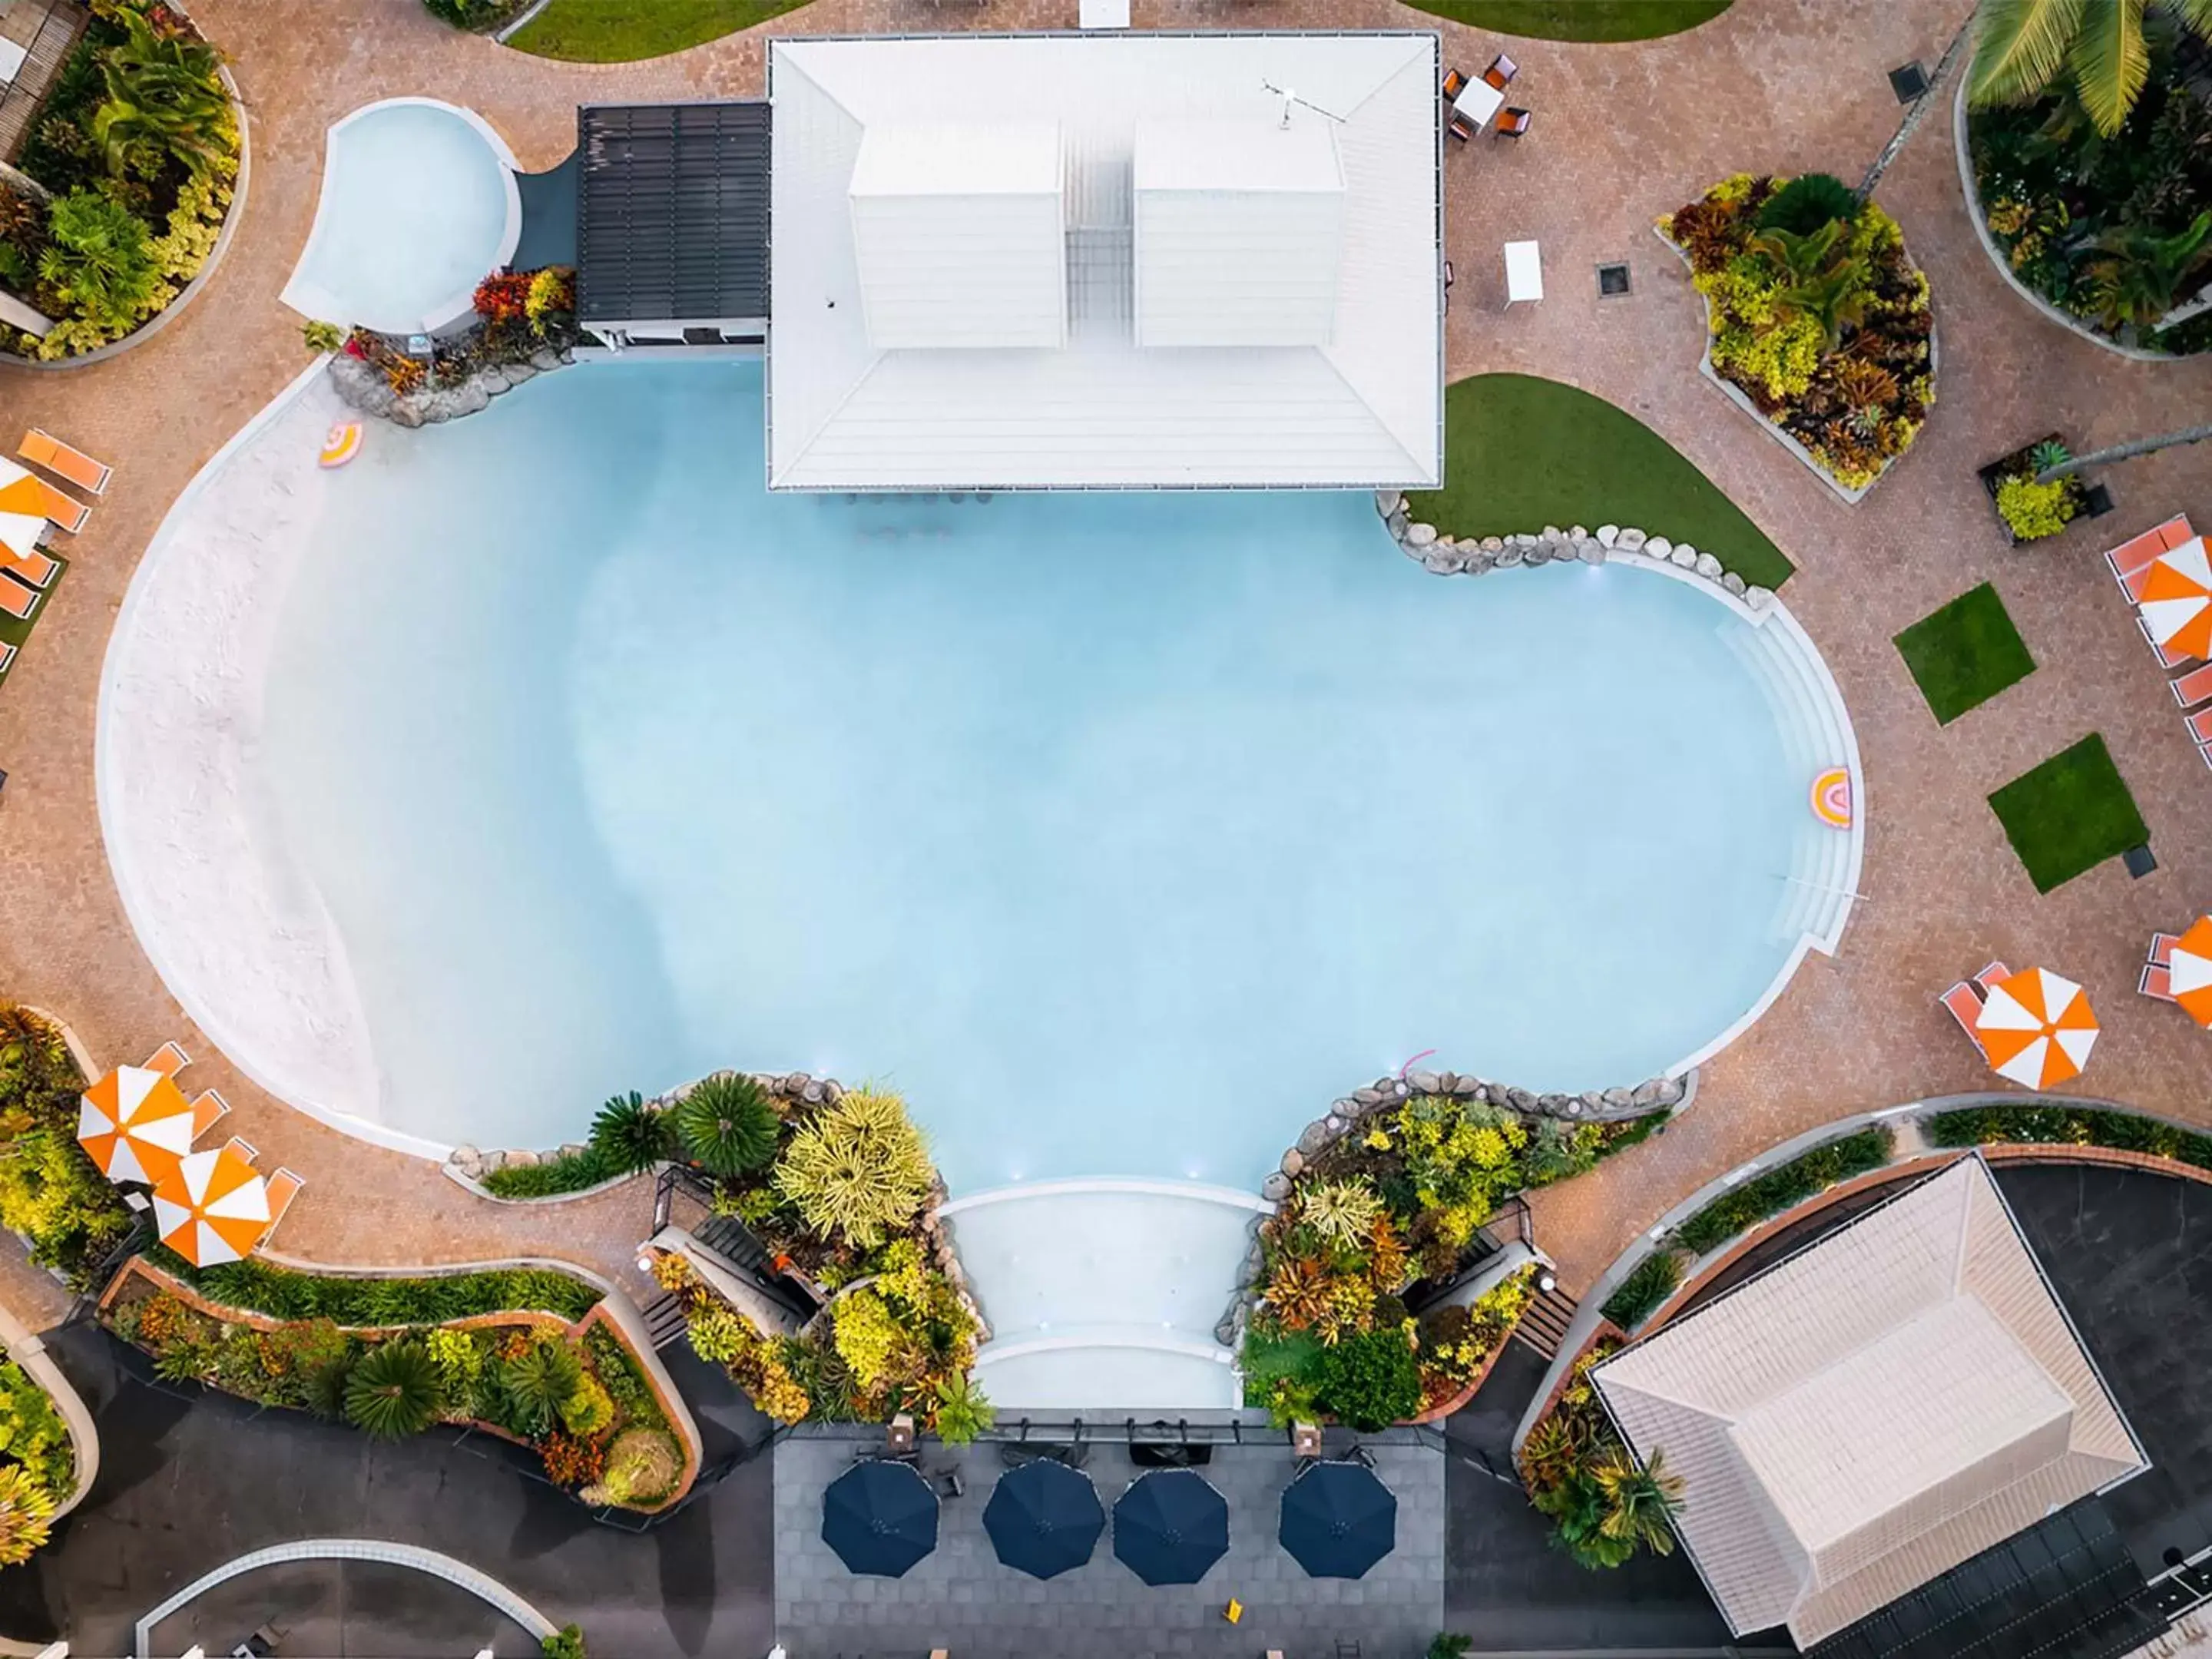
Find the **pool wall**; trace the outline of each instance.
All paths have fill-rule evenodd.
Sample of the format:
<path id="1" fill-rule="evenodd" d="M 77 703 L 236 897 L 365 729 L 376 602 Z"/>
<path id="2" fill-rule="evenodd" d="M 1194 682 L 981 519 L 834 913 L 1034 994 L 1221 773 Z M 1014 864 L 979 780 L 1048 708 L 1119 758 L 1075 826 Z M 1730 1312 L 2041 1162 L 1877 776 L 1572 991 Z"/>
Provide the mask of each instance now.
<path id="1" fill-rule="evenodd" d="M 345 314 L 353 307 L 306 276 L 334 206 L 332 185 L 337 173 L 342 135 L 355 124 L 381 111 L 406 106 L 434 108 L 459 118 L 479 135 L 499 163 L 506 204 L 505 223 L 497 254 L 483 275 L 507 265 L 519 244 L 522 228 L 522 204 L 516 177 L 520 165 L 502 137 L 475 110 L 434 98 L 409 96 L 377 100 L 351 112 L 328 128 L 315 217 L 290 278 L 279 297 L 281 302 L 307 318 L 350 326 L 362 320 Z M 468 287 L 428 307 L 416 331 L 431 332 L 472 312 L 477 283 L 472 280 Z"/>

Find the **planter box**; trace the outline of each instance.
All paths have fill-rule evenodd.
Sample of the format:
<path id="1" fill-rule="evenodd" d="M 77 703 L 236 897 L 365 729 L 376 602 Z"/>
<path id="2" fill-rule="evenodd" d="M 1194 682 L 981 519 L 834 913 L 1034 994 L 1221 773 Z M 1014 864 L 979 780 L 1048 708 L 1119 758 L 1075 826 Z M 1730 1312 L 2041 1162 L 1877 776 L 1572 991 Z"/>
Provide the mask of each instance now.
<path id="1" fill-rule="evenodd" d="M 1977 469 L 1977 476 L 1991 504 L 1999 528 L 2009 547 L 2022 544 L 2022 540 L 1996 509 L 2000 483 L 2011 476 L 2033 475 L 2029 459 L 2037 448 L 2046 443 L 2063 443 L 2061 434 L 2054 431 Z M 2075 518 L 2097 515 L 2089 510 L 2088 493 L 2077 474 L 2070 479 L 2075 501 Z M 2052 539 L 2051 536 L 2030 539 Z"/>

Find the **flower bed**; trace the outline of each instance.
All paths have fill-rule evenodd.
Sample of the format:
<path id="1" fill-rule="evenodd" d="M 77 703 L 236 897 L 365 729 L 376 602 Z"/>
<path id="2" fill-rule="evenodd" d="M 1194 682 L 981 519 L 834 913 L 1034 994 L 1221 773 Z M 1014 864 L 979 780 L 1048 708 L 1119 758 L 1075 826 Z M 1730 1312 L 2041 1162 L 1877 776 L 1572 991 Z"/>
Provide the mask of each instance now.
<path id="1" fill-rule="evenodd" d="M 1654 1125 L 1650 1117 L 1607 1124 L 1573 1123 L 1447 1094 L 1422 1094 L 1375 1109 L 1302 1163 L 1259 1238 L 1258 1303 L 1250 1316 L 1243 1352 L 1249 1404 L 1267 1409 L 1279 1422 L 1333 1417 L 1367 1431 L 1415 1415 L 1459 1392 L 1503 1340 L 1527 1297 L 1525 1280 L 1504 1281 L 1460 1320 L 1441 1311 L 1418 1322 L 1407 1313 L 1402 1295 L 1418 1277 L 1449 1277 L 1495 1208 L 1522 1190 L 1583 1173 L 1607 1152 L 1644 1138 Z"/>
<path id="2" fill-rule="evenodd" d="M 386 1279 L 305 1273 L 251 1261 L 197 1271 L 167 1251 L 134 1259 L 103 1298 L 100 1316 L 111 1331 L 149 1352 L 164 1380 L 196 1382 L 258 1402 L 347 1421 L 377 1437 L 404 1438 L 441 1422 L 481 1428 L 536 1449 L 550 1478 L 587 1504 L 651 1511 L 678 1498 L 696 1471 L 635 1354 L 605 1316 L 599 1291 L 568 1275 L 544 1270 L 503 1269 L 437 1278 Z"/>
<path id="3" fill-rule="evenodd" d="M 131 1227 L 132 1212 L 75 1138 L 78 1097 L 86 1085 L 58 1028 L 21 1006 L 0 1006 L 0 1223 L 27 1240 L 33 1262 L 56 1272 L 75 1291 L 95 1291 L 100 1268 Z"/>
<path id="4" fill-rule="evenodd" d="M 48 362 L 78 356 L 120 340 L 167 309 L 212 256 L 233 198 L 242 154 L 238 114 L 216 54 L 179 9 L 161 0 L 95 0 L 88 31 L 50 90 L 19 161 L 20 170 L 52 192 L 51 201 L 0 183 L 0 283 L 55 321 L 42 337 L 0 325 L 0 350 Z"/>
<path id="5" fill-rule="evenodd" d="M 45 1389 L 13 1359 L 0 1361 L 0 1566 L 20 1565 L 47 1540 L 49 1517 L 74 1495 L 78 1480 L 75 1449 L 66 1422 Z"/>
<path id="6" fill-rule="evenodd" d="M 1926 278 L 1908 257 L 1897 222 L 1871 202 L 1861 205 L 1845 187 L 1820 173 L 1790 180 L 1741 173 L 1657 222 L 1662 234 L 1683 254 L 1708 305 L 1710 367 L 1840 489 L 1853 493 L 1870 486 L 1912 442 L 1934 401 L 1933 318 Z"/>
<path id="7" fill-rule="evenodd" d="M 2037 472 L 2069 459 L 2069 451 L 2055 433 L 1982 466 L 1977 474 L 2000 520 L 2008 544 L 2046 538 L 2061 532 L 2088 504 L 2086 489 L 2077 476 L 2068 475 L 2041 484 L 2035 481 Z"/>
<path id="8" fill-rule="evenodd" d="M 2157 1119 L 2107 1109 L 2021 1105 L 1974 1108 L 1936 1113 L 1923 1122 L 1923 1133 L 1932 1145 L 1944 1148 L 2001 1145 L 2040 1145 L 2104 1147 L 2172 1160 L 2201 1170 L 2212 1170 L 2212 1137 Z"/>
<path id="9" fill-rule="evenodd" d="M 1674 1541 L 1668 1521 L 1680 1504 L 1681 1481 L 1666 1472 L 1658 1453 L 1640 1470 L 1613 1430 L 1588 1373 L 1622 1346 L 1619 1337 L 1603 1334 L 1577 1359 L 1559 1392 L 1522 1444 L 1518 1463 L 1531 1504 L 1554 1522 L 1557 1542 L 1586 1568 L 1613 1568 L 1623 1565 L 1644 1547 L 1662 1555 L 1671 1553 Z"/>

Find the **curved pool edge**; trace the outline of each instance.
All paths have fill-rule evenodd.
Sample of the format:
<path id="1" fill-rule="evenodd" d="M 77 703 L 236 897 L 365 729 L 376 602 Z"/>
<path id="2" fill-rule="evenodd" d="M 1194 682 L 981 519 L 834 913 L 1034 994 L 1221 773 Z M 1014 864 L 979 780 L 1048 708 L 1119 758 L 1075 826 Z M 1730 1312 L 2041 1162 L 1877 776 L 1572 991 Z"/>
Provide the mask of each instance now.
<path id="1" fill-rule="evenodd" d="M 951 1218 L 989 1205 L 1042 1198 L 1117 1194 L 1200 1200 L 1262 1215 L 1273 1214 L 1276 1206 L 1257 1193 L 1219 1184 L 1162 1177 L 1100 1176 L 1097 1177 L 1059 1177 L 1002 1183 L 946 1200 L 935 1212 L 941 1218 Z"/>
<path id="2" fill-rule="evenodd" d="M 522 207 L 517 176 L 520 166 L 504 138 L 484 117 L 471 107 L 423 95 L 404 95 L 376 100 L 352 110 L 326 128 L 315 216 L 279 298 L 280 303 L 312 320 L 331 321 L 344 327 L 361 325 L 360 319 L 333 314 L 349 308 L 325 289 L 301 275 L 325 227 L 341 133 L 363 118 L 387 108 L 408 106 L 436 108 L 459 118 L 484 141 L 499 165 L 505 206 L 505 222 L 497 255 L 483 275 L 505 268 L 519 245 L 522 225 Z M 439 302 L 406 331 L 432 333 L 474 310 L 475 283 L 465 289 Z"/>
<path id="3" fill-rule="evenodd" d="M 186 1016 L 242 1074 L 276 1099 L 333 1128 L 393 1151 L 442 1161 L 451 1147 L 380 1123 L 331 1097 L 333 1079 L 291 1074 L 266 1062 L 259 1042 L 245 1036 L 200 994 L 200 975 L 186 971 L 175 955 L 149 885 L 133 854 L 125 787 L 118 775 L 118 685 L 131 661 L 167 554 L 209 488 L 252 444 L 312 392 L 327 362 L 319 357 L 240 427 L 193 476 L 164 514 L 140 557 L 118 607 L 102 662 L 94 723 L 95 806 L 108 870 L 135 940 L 167 991 Z M 286 871 L 318 936 L 309 943 L 325 965 L 332 1001 L 313 1010 L 333 1030 L 342 1060 L 337 1088 L 374 1098 L 376 1073 L 368 1025 L 341 937 L 313 884 L 295 865 Z M 232 882 L 250 882 L 262 896 L 264 913 L 279 915 L 264 856 L 235 861 L 221 872 Z M 312 455 L 303 453 L 296 470 L 309 481 L 319 476 Z M 280 605 L 282 587 L 256 592 L 260 605 Z M 226 723 L 223 736 L 240 746 L 253 738 Z"/>

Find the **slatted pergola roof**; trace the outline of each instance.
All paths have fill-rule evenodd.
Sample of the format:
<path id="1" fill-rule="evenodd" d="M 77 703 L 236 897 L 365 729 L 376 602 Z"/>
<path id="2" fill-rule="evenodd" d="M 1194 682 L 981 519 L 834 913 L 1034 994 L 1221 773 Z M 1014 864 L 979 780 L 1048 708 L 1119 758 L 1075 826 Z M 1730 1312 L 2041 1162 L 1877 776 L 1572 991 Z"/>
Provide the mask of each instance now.
<path id="1" fill-rule="evenodd" d="M 769 108 L 765 102 L 718 101 L 682 104 L 585 106 L 579 110 L 577 240 L 579 320 L 591 329 L 657 323 L 701 325 L 765 319 L 769 313 Z"/>

